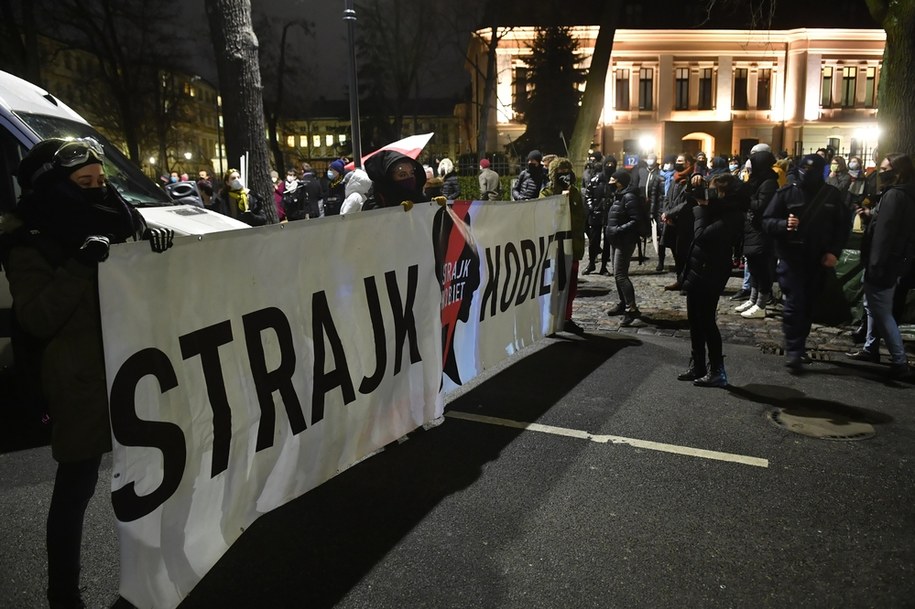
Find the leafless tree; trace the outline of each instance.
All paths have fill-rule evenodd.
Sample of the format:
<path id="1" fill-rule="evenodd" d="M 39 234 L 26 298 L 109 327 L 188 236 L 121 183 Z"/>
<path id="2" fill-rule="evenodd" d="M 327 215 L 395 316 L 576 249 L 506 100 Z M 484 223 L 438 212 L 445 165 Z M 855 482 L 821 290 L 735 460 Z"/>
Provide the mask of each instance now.
<path id="1" fill-rule="evenodd" d="M 258 57 L 258 41 L 252 25 L 251 4 L 249 0 L 204 0 L 215 53 L 225 120 L 225 140 L 228 159 L 237 159 L 246 153 L 248 160 L 247 186 L 263 202 L 268 223 L 276 223 L 278 219 L 273 200 L 273 191 L 269 173 L 268 150 L 265 134 L 265 124 L 262 87 Z"/>

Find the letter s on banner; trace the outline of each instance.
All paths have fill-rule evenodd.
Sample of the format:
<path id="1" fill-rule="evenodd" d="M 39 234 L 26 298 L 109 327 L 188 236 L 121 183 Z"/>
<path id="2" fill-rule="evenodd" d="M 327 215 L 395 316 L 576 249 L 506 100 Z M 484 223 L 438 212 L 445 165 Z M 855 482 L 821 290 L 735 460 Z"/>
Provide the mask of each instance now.
<path id="1" fill-rule="evenodd" d="M 116 516 L 120 522 L 130 522 L 148 515 L 165 502 L 178 488 L 184 473 L 186 458 L 185 437 L 180 427 L 172 423 L 141 420 L 136 414 L 135 387 L 144 376 L 152 375 L 158 380 L 162 394 L 178 386 L 176 373 L 166 354 L 156 348 L 146 348 L 130 356 L 119 369 L 112 383 L 110 401 L 110 413 L 113 435 L 118 442 L 125 446 L 137 446 L 158 448 L 163 454 L 163 478 L 160 486 L 150 493 L 139 497 L 134 490 L 135 482 L 130 481 L 112 493 L 112 504 Z"/>

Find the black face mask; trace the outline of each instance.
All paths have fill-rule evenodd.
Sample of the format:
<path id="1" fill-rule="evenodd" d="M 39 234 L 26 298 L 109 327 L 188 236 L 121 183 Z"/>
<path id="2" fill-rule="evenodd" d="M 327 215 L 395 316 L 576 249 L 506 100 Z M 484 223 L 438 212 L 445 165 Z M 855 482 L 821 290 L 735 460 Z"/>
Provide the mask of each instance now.
<path id="1" fill-rule="evenodd" d="M 677 163 L 674 165 L 674 169 L 678 172 L 682 172 L 685 168 L 685 164 L 681 163 Z"/>
<path id="2" fill-rule="evenodd" d="M 101 205 L 105 203 L 108 193 L 107 186 L 101 186 L 103 187 L 91 188 L 86 188 L 82 189 L 82 194 L 86 201 L 91 205 Z"/>
<path id="3" fill-rule="evenodd" d="M 892 169 L 884 171 L 878 173 L 878 178 L 881 186 L 885 188 L 891 186 L 895 183 L 896 179 L 896 171 Z"/>
<path id="4" fill-rule="evenodd" d="M 557 176 L 557 180 L 559 184 L 563 190 L 567 190 L 570 188 L 572 179 L 571 174 L 561 174 Z"/>
<path id="5" fill-rule="evenodd" d="M 535 163 L 528 163 L 528 171 L 532 173 L 538 172 L 539 171 L 541 166 Z"/>

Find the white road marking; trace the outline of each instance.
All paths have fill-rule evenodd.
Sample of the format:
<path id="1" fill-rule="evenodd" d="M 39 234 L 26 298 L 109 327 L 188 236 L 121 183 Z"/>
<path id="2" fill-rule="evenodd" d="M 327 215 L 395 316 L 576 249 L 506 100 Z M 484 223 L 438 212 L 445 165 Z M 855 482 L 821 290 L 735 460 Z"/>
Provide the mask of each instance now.
<path id="1" fill-rule="evenodd" d="M 644 449 L 735 463 L 757 467 L 768 468 L 769 463 L 767 459 L 709 450 L 612 435 L 597 435 L 584 431 L 566 428 L 519 421 L 455 411 L 449 411 L 445 416 L 452 418 L 513 428 L 552 434 L 603 443 L 625 444 Z"/>

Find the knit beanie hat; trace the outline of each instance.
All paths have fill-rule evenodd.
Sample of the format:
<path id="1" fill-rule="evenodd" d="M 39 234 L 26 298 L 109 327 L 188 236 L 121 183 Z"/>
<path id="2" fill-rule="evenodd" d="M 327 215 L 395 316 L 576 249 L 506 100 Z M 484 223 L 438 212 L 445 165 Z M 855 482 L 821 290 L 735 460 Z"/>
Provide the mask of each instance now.
<path id="1" fill-rule="evenodd" d="M 527 160 L 529 161 L 534 160 L 538 161 L 542 161 L 543 159 L 542 153 L 538 150 L 533 150 L 528 153 Z"/>
<path id="2" fill-rule="evenodd" d="M 345 164 L 342 160 L 338 159 L 330 163 L 330 169 L 336 171 L 338 175 L 342 176 L 345 172 Z"/>
<path id="3" fill-rule="evenodd" d="M 484 158 L 480 160 L 479 164 L 481 168 L 489 168 L 490 166 L 490 162 L 488 159 Z"/>
<path id="4" fill-rule="evenodd" d="M 621 184 L 624 188 L 629 186 L 631 182 L 631 174 L 627 171 L 623 170 L 619 170 L 614 172 L 611 177 L 616 180 L 617 183 Z"/>
<path id="5" fill-rule="evenodd" d="M 102 160 L 93 154 L 86 154 L 86 160 L 69 166 L 64 166 L 55 162 L 55 155 L 68 141 L 60 138 L 49 138 L 36 144 L 21 161 L 17 173 L 17 178 L 21 188 L 26 190 L 35 188 L 42 184 L 66 179 L 74 171 L 91 164 L 102 164 Z"/>

